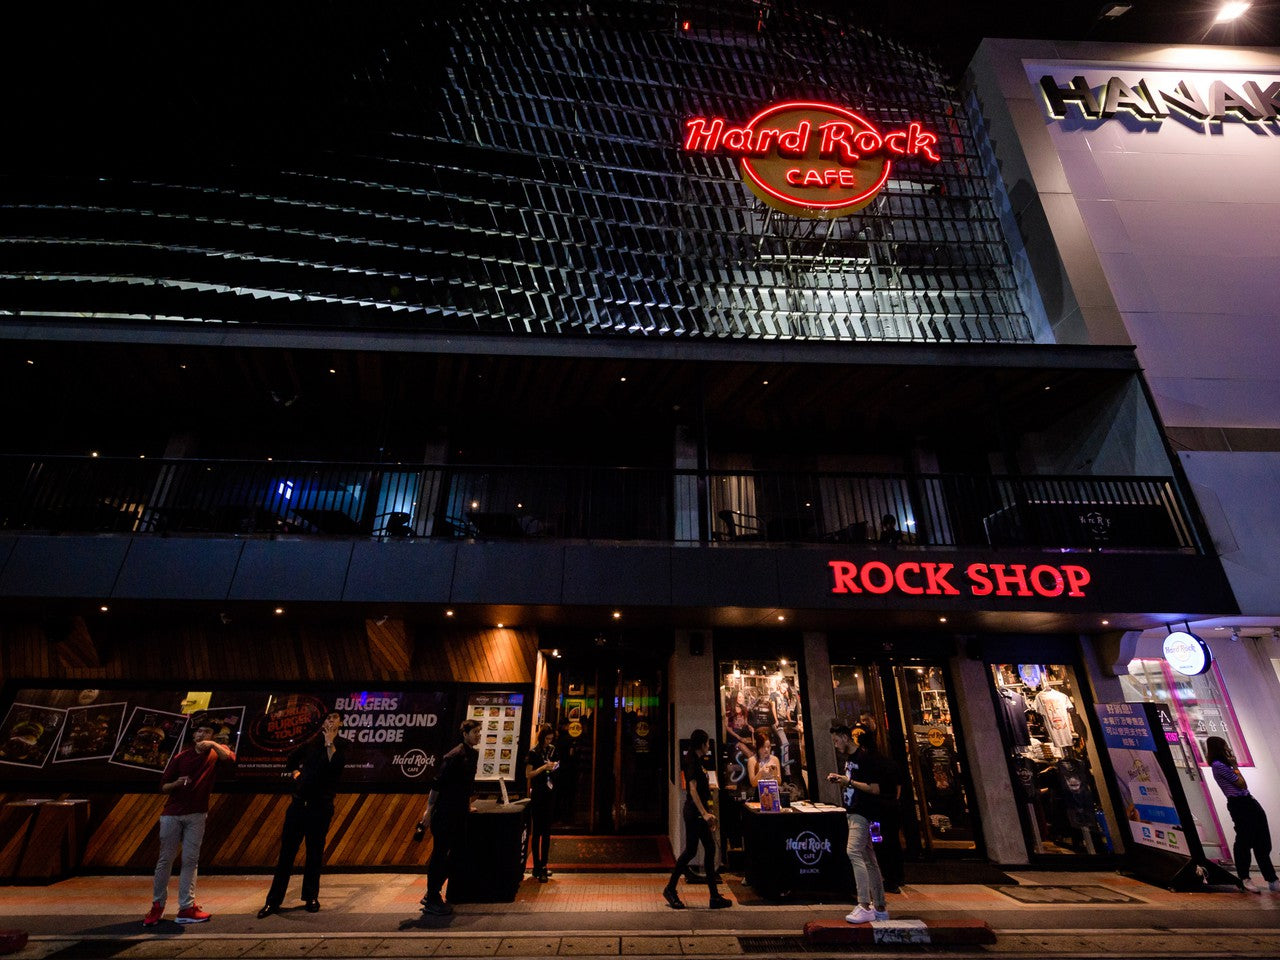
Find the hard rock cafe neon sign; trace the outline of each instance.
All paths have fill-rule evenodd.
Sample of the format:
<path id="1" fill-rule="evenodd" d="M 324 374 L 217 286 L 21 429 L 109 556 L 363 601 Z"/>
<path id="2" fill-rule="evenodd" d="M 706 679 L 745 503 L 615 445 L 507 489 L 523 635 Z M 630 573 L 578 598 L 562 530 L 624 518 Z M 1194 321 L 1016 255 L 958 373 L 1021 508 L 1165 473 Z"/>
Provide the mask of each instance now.
<path id="1" fill-rule="evenodd" d="M 895 159 L 912 158 L 936 163 L 938 137 L 912 120 L 904 128 L 882 131 L 862 114 L 823 102 L 789 101 L 766 107 L 743 125 L 733 125 L 723 117 L 694 117 L 686 121 L 683 150 L 690 153 L 723 153 L 738 156 L 744 182 L 765 204 L 784 213 L 815 218 L 830 218 L 850 214 L 866 206 L 889 180 Z"/>

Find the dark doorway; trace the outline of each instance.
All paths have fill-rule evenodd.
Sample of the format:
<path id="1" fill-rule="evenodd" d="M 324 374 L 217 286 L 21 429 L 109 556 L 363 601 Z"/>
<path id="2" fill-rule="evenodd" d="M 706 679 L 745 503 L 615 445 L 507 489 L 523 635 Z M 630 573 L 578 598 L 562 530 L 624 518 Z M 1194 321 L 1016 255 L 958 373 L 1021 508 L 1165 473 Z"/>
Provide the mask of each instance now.
<path id="1" fill-rule="evenodd" d="M 562 762 L 557 788 L 555 828 L 561 833 L 604 835 L 635 834 L 665 834 L 667 828 L 666 713 L 665 670 L 668 644 L 623 641 L 599 635 L 579 644 L 569 641 L 548 658 L 548 687 L 551 697 L 548 720 L 557 727 L 557 747 Z"/>

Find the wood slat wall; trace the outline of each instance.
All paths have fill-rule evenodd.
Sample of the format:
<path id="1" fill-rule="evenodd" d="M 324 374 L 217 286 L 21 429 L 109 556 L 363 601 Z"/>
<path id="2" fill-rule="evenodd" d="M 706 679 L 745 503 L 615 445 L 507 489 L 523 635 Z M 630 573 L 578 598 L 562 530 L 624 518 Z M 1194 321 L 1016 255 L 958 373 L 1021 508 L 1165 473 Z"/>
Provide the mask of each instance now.
<path id="1" fill-rule="evenodd" d="M 65 621 L 0 621 L 0 680 L 66 681 L 73 685 L 104 681 L 180 684 L 199 690 L 203 681 L 349 682 L 358 688 L 377 682 L 455 682 L 509 685 L 533 683 L 538 637 L 530 630 L 436 630 L 398 620 L 307 623 L 230 623 L 152 618 L 109 619 L 73 622 Z M 431 851 L 430 833 L 422 843 L 412 843 L 412 829 L 426 801 L 422 793 L 340 793 L 325 853 L 330 868 L 390 867 L 422 869 Z M 278 794 L 214 793 L 202 853 L 201 868 L 228 871 L 274 867 L 283 819 L 290 797 Z M 163 797 L 156 793 L 90 794 L 90 824 L 83 868 L 151 873 L 158 853 L 157 824 Z M 70 636 L 74 640 L 76 656 L 61 656 Z M 15 793 L 0 800 L 26 799 Z"/>

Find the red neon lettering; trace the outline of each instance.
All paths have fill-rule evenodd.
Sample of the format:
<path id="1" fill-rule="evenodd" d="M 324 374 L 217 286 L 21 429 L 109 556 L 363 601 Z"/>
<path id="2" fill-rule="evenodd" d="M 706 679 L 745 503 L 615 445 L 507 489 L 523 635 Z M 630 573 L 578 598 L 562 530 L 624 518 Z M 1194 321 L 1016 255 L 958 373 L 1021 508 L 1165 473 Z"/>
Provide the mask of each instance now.
<path id="1" fill-rule="evenodd" d="M 751 130 L 747 128 L 728 128 L 724 133 L 721 141 L 722 147 L 726 150 L 737 152 L 746 152 L 750 150 L 752 145 Z"/>
<path id="2" fill-rule="evenodd" d="M 822 174 L 817 169 L 809 169 L 805 174 L 803 180 L 803 185 L 808 186 L 824 186 Z"/>
<path id="3" fill-rule="evenodd" d="M 927 578 L 927 592 L 931 595 L 959 595 L 959 591 L 946 580 L 947 576 L 954 567 L 952 563 L 934 563 L 930 562 L 923 565 Z"/>
<path id="4" fill-rule="evenodd" d="M 987 564 L 975 563 L 969 565 L 966 570 L 966 575 L 974 583 L 971 587 L 971 593 L 976 596 L 986 596 L 992 594 L 993 586 L 991 582 L 985 575 L 989 569 Z"/>
<path id="5" fill-rule="evenodd" d="M 717 149 L 725 123 L 722 118 L 714 118 L 709 126 L 704 118 L 694 118 L 686 122 L 686 128 L 687 132 L 684 147 L 685 151 L 712 151 Z"/>
<path id="6" fill-rule="evenodd" d="M 840 121 L 832 121 L 819 126 L 822 136 L 820 147 L 820 156 L 830 156 L 836 153 L 838 149 L 842 162 L 854 163 L 859 159 L 859 154 L 853 150 L 846 138 L 855 133 L 852 124 Z"/>
<path id="7" fill-rule="evenodd" d="M 1081 597 L 1085 595 L 1082 588 L 1091 582 L 1091 575 L 1086 568 L 1074 565 L 1063 565 L 1062 570 L 1069 584 L 1068 595 L 1074 597 Z"/>
<path id="8" fill-rule="evenodd" d="M 899 155 L 905 155 L 907 135 L 906 131 L 897 131 L 887 134 L 884 138 L 885 146 L 892 152 Z"/>
<path id="9" fill-rule="evenodd" d="M 801 174 L 801 170 L 797 168 L 791 168 L 786 171 L 785 176 L 787 183 L 795 186 L 799 186 L 803 183 L 800 178 Z"/>
<path id="10" fill-rule="evenodd" d="M 801 155 L 807 150 L 811 129 L 810 121 L 801 121 L 796 129 L 781 133 L 778 138 L 778 153 Z"/>
<path id="11" fill-rule="evenodd" d="M 929 132 L 925 132 L 919 123 L 913 122 L 908 125 L 908 142 L 907 151 L 909 155 L 922 154 L 933 162 L 939 162 L 941 157 L 931 148 L 939 142 L 937 135 Z"/>
<path id="12" fill-rule="evenodd" d="M 758 131 L 757 139 L 753 147 L 753 152 L 759 154 L 764 154 L 768 152 L 775 138 L 782 132 L 774 128 L 765 128 Z"/>
<path id="13" fill-rule="evenodd" d="M 862 584 L 867 591 L 876 594 L 886 594 L 894 587 L 894 574 L 887 564 L 879 561 L 873 561 L 863 565 L 861 577 Z M 873 583 L 870 578 L 873 572 L 877 575 L 878 583 Z"/>
<path id="14" fill-rule="evenodd" d="M 1030 572 L 1031 583 L 1035 590 L 1043 596 L 1052 597 L 1061 595 L 1065 589 L 1065 585 L 1063 577 L 1057 568 L 1049 565 L 1037 565 Z M 1043 579 L 1046 574 L 1050 581 L 1046 584 Z"/>
<path id="15" fill-rule="evenodd" d="M 865 154 L 873 153 L 881 149 L 883 141 L 879 133 L 873 130 L 862 130 L 854 137 L 854 144 L 857 149 Z"/>
<path id="16" fill-rule="evenodd" d="M 855 564 L 845 561 L 830 561 L 828 565 L 832 568 L 834 583 L 832 593 L 862 593 L 861 589 L 856 584 L 855 579 L 857 572 L 857 568 Z"/>
<path id="17" fill-rule="evenodd" d="M 996 592 L 998 596 L 1008 596 L 1013 595 L 1010 586 L 1017 586 L 1017 596 L 1030 596 L 1034 595 L 1026 583 L 1026 564 L 1014 564 L 1010 565 L 996 564 L 991 568 L 996 580 L 997 587 Z"/>
<path id="18" fill-rule="evenodd" d="M 910 585 L 907 581 L 905 576 L 908 571 L 918 573 L 922 570 L 920 564 L 913 562 L 906 562 L 898 565 L 894 572 L 894 580 L 899 590 L 906 594 L 913 595 L 920 595 L 926 592 L 924 588 Z"/>

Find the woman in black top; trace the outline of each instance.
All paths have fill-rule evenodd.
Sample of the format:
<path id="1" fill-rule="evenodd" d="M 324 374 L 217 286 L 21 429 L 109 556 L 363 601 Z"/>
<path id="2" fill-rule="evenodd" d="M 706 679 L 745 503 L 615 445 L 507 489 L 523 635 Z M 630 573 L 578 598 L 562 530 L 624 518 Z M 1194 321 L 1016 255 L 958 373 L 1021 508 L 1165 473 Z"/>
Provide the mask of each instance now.
<path id="1" fill-rule="evenodd" d="M 554 806 L 553 799 L 553 775 L 560 765 L 555 758 L 555 730 L 550 724 L 544 723 L 539 725 L 533 746 L 526 760 L 526 776 L 529 786 L 531 821 L 531 842 L 533 861 L 533 877 L 541 882 L 547 882 L 550 875 L 547 866 Z"/>
<path id="2" fill-rule="evenodd" d="M 690 748 L 682 760 L 682 769 L 686 795 L 683 810 L 686 840 L 685 848 L 677 861 L 663 893 L 664 898 L 673 909 L 683 909 L 685 905 L 676 892 L 677 882 L 692 860 L 700 842 L 704 852 L 704 864 L 709 884 L 710 898 L 709 907 L 714 909 L 732 906 L 732 901 L 720 895 L 716 880 L 714 841 L 711 831 L 717 817 L 709 810 L 710 788 L 703 762 L 710 749 L 710 738 L 705 730 L 695 729 L 690 736 Z"/>

